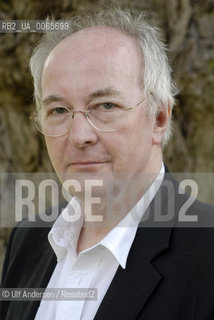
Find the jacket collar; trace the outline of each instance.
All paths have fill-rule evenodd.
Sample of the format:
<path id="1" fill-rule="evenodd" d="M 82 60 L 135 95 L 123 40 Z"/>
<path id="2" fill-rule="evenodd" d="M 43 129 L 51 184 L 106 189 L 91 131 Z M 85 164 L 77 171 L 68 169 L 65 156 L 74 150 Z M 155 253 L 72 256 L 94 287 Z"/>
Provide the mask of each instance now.
<path id="1" fill-rule="evenodd" d="M 167 176 L 147 211 L 145 215 L 148 217 L 148 221 L 143 221 L 138 230 L 127 260 L 127 266 L 125 270 L 119 267 L 111 284 L 98 310 L 94 320 L 105 320 L 109 319 L 114 320 L 120 320 L 127 319 L 132 320 L 136 319 L 138 314 L 142 311 L 145 305 L 151 296 L 157 289 L 162 277 L 161 273 L 156 268 L 153 263 L 157 259 L 161 259 L 164 253 L 170 246 L 171 235 L 176 216 L 175 211 L 172 219 L 166 223 L 161 222 L 162 214 L 172 207 L 175 199 L 170 194 L 175 192 L 175 188 L 177 188 L 177 184 L 171 175 L 167 172 Z M 159 214 L 158 228 L 154 220 Z"/>

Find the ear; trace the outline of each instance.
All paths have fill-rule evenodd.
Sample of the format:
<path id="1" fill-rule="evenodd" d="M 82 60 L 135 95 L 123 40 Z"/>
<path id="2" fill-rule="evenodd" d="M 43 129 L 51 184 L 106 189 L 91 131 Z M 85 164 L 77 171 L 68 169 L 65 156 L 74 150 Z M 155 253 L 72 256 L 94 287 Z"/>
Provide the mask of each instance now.
<path id="1" fill-rule="evenodd" d="M 166 109 L 162 104 L 162 109 L 157 113 L 156 118 L 156 119 L 153 130 L 153 136 L 152 141 L 153 145 L 161 145 L 164 134 L 168 126 L 169 121 L 171 116 L 171 107 L 168 103 L 168 107 Z"/>

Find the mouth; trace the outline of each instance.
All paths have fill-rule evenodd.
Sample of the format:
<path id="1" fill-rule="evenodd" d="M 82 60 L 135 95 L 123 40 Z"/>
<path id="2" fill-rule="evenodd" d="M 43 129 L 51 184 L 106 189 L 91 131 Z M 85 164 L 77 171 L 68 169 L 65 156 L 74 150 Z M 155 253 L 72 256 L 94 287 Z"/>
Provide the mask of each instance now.
<path id="1" fill-rule="evenodd" d="M 109 163 L 110 162 L 105 161 L 101 162 L 92 161 L 94 162 L 88 161 L 90 162 L 85 161 L 87 162 L 75 162 L 71 164 L 71 167 L 76 170 L 89 171 L 96 171 L 105 165 Z"/>

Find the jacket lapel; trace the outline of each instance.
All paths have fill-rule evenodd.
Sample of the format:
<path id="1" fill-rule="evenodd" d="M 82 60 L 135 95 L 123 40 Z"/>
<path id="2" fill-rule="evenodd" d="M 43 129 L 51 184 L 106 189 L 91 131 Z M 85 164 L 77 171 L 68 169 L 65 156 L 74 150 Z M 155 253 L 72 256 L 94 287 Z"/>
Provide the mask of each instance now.
<path id="1" fill-rule="evenodd" d="M 56 258 L 54 253 L 47 240 L 47 234 L 50 229 L 42 228 L 33 228 L 29 232 L 35 233 L 31 240 L 38 241 L 38 250 L 35 250 L 33 254 L 29 253 L 22 257 L 23 259 L 22 263 L 23 271 L 18 280 L 16 287 L 19 288 L 46 288 L 47 285 L 55 267 L 56 263 Z M 14 301 L 9 308 L 9 312 L 6 319 L 10 319 L 14 318 L 17 320 L 25 320 L 34 319 L 40 303 L 40 301 L 33 300 L 31 301 Z M 15 270 L 11 270 L 10 274 L 11 273 L 15 272 Z"/>
<path id="2" fill-rule="evenodd" d="M 114 320 L 135 319 L 139 313 L 144 307 L 146 303 L 156 289 L 162 277 L 160 273 L 153 266 L 151 261 L 159 254 L 168 247 L 171 230 L 170 228 L 163 229 L 157 228 L 140 228 L 137 233 L 128 257 L 126 269 L 119 267 L 94 319 L 97 320 L 105 320 L 109 319 Z"/>
<path id="3" fill-rule="evenodd" d="M 52 249 L 49 244 L 50 243 L 45 242 L 45 249 L 43 246 L 43 250 L 39 250 L 37 255 L 34 256 L 28 264 L 26 271 L 30 274 L 25 274 L 27 279 L 29 279 L 28 283 L 27 283 L 26 287 L 33 288 L 46 288 L 52 274 L 56 265 L 56 257 Z M 35 301 L 29 302 L 28 300 L 26 304 L 25 300 L 20 308 L 19 313 L 22 317 L 21 320 L 25 319 L 22 314 L 27 314 L 26 320 L 30 319 L 34 319 L 41 301 Z"/>
<path id="4" fill-rule="evenodd" d="M 130 250 L 127 262 L 126 269 L 123 269 L 119 266 L 111 284 L 95 316 L 94 320 L 123 320 L 125 319 L 134 320 L 142 310 L 157 288 L 162 276 L 159 272 L 153 265 L 154 258 L 161 259 L 161 254 L 170 247 L 170 239 L 176 217 L 176 213 L 172 211 L 173 217 L 169 222 L 160 222 L 165 213 L 170 211 L 173 206 L 175 198 L 170 195 L 175 193 L 176 186 L 173 177 L 167 175 L 167 185 L 171 187 L 166 189 L 166 184 L 163 183 L 151 204 L 143 216 L 149 218 L 140 223 L 135 239 Z M 157 217 L 159 217 L 159 221 L 157 223 Z"/>

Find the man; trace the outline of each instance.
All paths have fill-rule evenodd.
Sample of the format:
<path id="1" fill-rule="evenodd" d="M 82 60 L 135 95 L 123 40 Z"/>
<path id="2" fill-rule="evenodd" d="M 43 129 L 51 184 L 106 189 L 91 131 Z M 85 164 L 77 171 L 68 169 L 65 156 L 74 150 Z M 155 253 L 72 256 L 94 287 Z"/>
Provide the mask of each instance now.
<path id="1" fill-rule="evenodd" d="M 3 287 L 32 288 L 97 288 L 97 296 L 95 301 L 82 300 L 36 301 L 21 301 L 3 302 L 1 311 L 2 319 L 64 319 L 142 319 L 146 320 L 157 319 L 214 319 L 214 263 L 212 257 L 214 238 L 212 228 L 200 228 L 193 222 L 212 222 L 213 207 L 194 200 L 184 213 L 183 210 L 190 196 L 181 193 L 172 175 L 164 174 L 166 169 L 162 163 L 162 149 L 170 137 L 170 119 L 176 91 L 171 78 L 171 72 L 159 32 L 147 23 L 143 15 L 135 16 L 128 12 L 118 9 L 95 15 L 71 19 L 69 31 L 52 33 L 44 37 L 34 52 L 31 61 L 31 69 L 34 81 L 37 110 L 34 116 L 38 128 L 44 135 L 49 155 L 57 175 L 73 197 L 50 229 L 39 218 L 35 223 L 21 222 L 12 233 L 5 261 L 3 276 Z M 188 217 L 192 228 L 179 228 L 179 217 Z M 89 200 L 90 183 L 94 184 L 93 193 L 94 205 Z"/>

